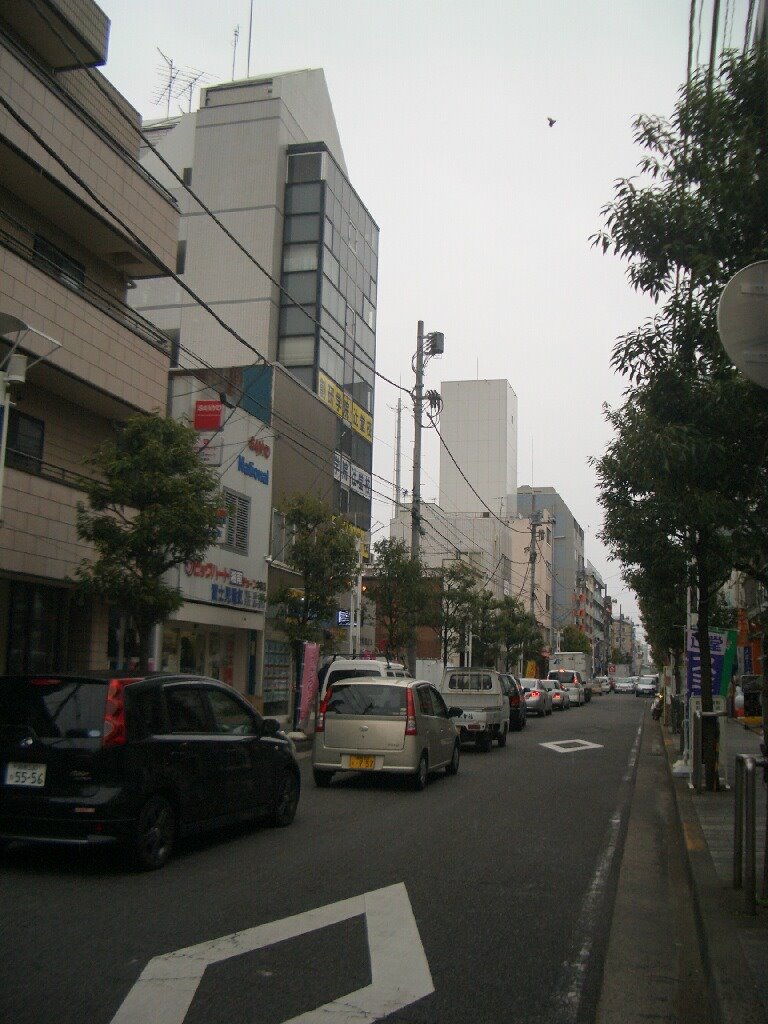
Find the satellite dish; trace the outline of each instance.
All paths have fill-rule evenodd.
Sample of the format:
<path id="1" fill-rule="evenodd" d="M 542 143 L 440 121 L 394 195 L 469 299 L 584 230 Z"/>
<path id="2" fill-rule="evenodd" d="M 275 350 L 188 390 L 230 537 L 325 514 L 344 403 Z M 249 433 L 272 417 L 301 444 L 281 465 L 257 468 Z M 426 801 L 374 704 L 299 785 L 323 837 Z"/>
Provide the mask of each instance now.
<path id="1" fill-rule="evenodd" d="M 719 300 L 717 314 L 717 325 L 721 343 L 734 364 L 746 377 L 763 388 L 768 388 L 768 261 L 761 261 L 750 265 L 737 272 L 726 285 Z"/>

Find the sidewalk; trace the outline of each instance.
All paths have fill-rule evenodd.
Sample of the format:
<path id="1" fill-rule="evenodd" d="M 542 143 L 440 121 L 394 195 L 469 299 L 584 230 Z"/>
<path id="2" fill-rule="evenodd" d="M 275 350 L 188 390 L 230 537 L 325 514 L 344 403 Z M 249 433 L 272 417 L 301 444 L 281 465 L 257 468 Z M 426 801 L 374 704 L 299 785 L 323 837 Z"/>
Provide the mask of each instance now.
<path id="1" fill-rule="evenodd" d="M 768 1024 L 768 906 L 758 905 L 755 917 L 746 913 L 744 891 L 732 888 L 734 797 L 733 788 L 721 792 L 696 794 L 689 786 L 687 777 L 671 778 L 685 844 L 700 943 L 716 1020 L 724 1024 Z M 745 729 L 739 720 L 726 719 L 722 721 L 721 749 L 728 768 L 727 776 L 730 787 L 735 783 L 735 754 L 742 753 L 760 757 L 760 733 Z M 765 834 L 766 793 L 762 781 L 762 772 L 758 770 L 756 787 L 757 825 L 757 885 L 759 894 L 762 880 Z M 670 767 L 679 757 L 679 738 L 661 728 Z"/>

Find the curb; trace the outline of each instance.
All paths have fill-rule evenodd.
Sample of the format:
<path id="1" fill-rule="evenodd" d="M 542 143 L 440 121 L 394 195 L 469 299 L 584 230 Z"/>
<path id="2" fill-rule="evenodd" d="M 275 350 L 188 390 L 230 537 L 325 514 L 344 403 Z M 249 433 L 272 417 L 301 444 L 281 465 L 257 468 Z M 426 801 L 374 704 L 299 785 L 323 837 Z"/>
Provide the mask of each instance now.
<path id="1" fill-rule="evenodd" d="M 765 1024 L 768 1020 L 756 989 L 754 980 L 742 954 L 737 925 L 740 912 L 733 906 L 733 897 L 718 876 L 686 782 L 672 776 L 670 757 L 677 754 L 674 741 L 659 724 L 667 757 L 667 764 L 680 822 L 690 888 L 692 893 L 696 923 L 703 963 L 706 969 L 714 1018 L 720 1024 Z M 754 919 L 743 914 L 743 928 L 751 928 Z"/>

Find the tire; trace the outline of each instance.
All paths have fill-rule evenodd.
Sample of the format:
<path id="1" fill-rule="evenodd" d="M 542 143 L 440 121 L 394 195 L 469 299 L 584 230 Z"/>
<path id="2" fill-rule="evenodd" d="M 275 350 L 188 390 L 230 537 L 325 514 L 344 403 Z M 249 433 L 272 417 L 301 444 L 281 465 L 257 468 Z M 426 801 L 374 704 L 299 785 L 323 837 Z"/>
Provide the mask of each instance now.
<path id="1" fill-rule="evenodd" d="M 278 782 L 277 798 L 272 818 L 273 824 L 279 827 L 289 826 L 294 820 L 298 805 L 300 793 L 300 785 L 297 773 L 290 769 L 286 769 Z"/>
<path id="2" fill-rule="evenodd" d="M 313 769 L 313 776 L 315 785 L 319 788 L 329 788 L 333 776 L 333 772 Z"/>
<path id="3" fill-rule="evenodd" d="M 175 812 L 169 801 L 163 795 L 155 795 L 148 798 L 139 812 L 134 827 L 131 849 L 134 862 L 140 870 L 155 870 L 164 866 L 172 855 L 176 840 L 177 826 Z"/>
<path id="4" fill-rule="evenodd" d="M 451 760 L 446 767 L 446 775 L 451 775 L 455 776 L 459 772 L 460 754 L 460 744 L 458 740 L 455 742 Z"/>
<path id="5" fill-rule="evenodd" d="M 423 753 L 421 757 L 416 771 L 412 779 L 412 788 L 416 791 L 422 791 L 426 788 L 428 781 L 428 762 L 426 753 Z"/>
<path id="6" fill-rule="evenodd" d="M 506 747 L 508 730 L 507 723 L 505 723 L 502 730 L 501 728 L 496 738 L 498 747 L 501 748 Z"/>

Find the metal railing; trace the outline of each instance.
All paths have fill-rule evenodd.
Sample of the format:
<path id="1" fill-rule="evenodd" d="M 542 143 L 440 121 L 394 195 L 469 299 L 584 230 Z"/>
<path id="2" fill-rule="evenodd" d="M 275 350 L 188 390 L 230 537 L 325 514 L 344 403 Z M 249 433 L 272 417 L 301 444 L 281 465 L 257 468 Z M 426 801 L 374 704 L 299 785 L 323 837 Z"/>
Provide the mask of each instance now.
<path id="1" fill-rule="evenodd" d="M 733 860 L 733 889 L 744 888 L 746 912 L 752 915 L 756 914 L 757 866 L 756 861 L 756 771 L 758 767 L 767 768 L 768 759 L 744 754 L 737 754 L 735 760 L 735 794 Z"/>

